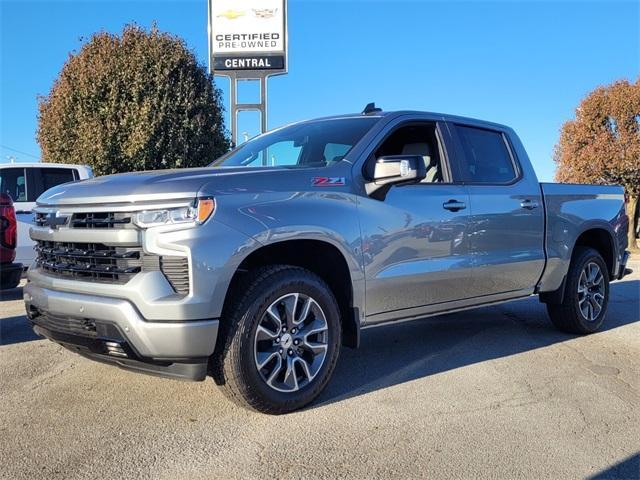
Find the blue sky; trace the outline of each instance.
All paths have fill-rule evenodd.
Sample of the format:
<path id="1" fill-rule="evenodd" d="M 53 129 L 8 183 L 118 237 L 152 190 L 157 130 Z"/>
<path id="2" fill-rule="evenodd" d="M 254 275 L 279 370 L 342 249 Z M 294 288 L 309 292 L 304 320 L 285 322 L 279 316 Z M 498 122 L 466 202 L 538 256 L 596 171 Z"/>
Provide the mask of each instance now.
<path id="1" fill-rule="evenodd" d="M 640 74 L 640 1 L 411 1 L 323 1 L 289 0 L 290 74 L 269 80 L 269 128 L 296 120 L 329 114 L 359 111 L 371 100 L 388 110 L 409 108 L 466 115 L 509 124 L 520 134 L 542 180 L 552 180 L 554 167 L 551 157 L 561 123 L 572 117 L 576 105 L 590 89 L 620 78 L 634 78 Z M 207 63 L 206 0 L 188 1 L 0 1 L 0 145 L 0 162 L 6 162 L 9 155 L 21 161 L 36 161 L 40 151 L 35 139 L 38 95 L 47 93 L 70 51 L 80 48 L 80 39 L 100 30 L 118 32 L 125 23 L 135 22 L 148 27 L 154 19 L 160 29 L 182 36 L 203 63 Z M 257 119 L 248 112 L 241 120 L 239 130 L 257 134 Z M 247 84 L 241 92 L 241 100 L 253 101 L 254 88 Z M 219 78 L 218 85 L 223 88 L 227 102 L 228 80 Z"/>

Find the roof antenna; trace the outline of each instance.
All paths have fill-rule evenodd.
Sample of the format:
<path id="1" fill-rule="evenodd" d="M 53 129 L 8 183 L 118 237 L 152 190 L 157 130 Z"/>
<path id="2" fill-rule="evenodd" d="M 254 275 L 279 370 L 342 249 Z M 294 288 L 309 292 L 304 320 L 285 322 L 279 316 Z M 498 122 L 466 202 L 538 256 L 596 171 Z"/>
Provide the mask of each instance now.
<path id="1" fill-rule="evenodd" d="M 375 106 L 375 102 L 370 102 L 372 103 L 367 104 L 362 112 L 363 115 L 380 112 L 382 111 L 382 109 Z"/>

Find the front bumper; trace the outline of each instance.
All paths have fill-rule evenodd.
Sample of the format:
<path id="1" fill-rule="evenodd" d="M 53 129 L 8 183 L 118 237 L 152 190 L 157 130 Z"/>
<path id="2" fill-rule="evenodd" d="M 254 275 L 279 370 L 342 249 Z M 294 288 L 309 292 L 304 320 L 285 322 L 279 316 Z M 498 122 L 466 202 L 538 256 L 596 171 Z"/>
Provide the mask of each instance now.
<path id="1" fill-rule="evenodd" d="M 215 347 L 219 323 L 217 319 L 179 321 L 148 321 L 141 316 L 136 308 L 127 300 L 52 290 L 37 285 L 32 282 L 24 287 L 24 298 L 28 317 L 37 333 L 93 359 L 116 364 L 124 368 L 171 377 L 198 380 L 204 379 L 208 360 Z"/>

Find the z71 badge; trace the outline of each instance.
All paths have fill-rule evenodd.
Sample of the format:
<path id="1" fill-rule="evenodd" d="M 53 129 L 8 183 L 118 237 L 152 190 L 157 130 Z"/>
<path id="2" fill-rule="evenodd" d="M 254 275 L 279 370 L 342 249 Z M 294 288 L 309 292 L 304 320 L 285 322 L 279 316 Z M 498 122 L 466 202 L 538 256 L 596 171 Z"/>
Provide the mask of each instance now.
<path id="1" fill-rule="evenodd" d="M 318 187 L 329 186 L 327 187 L 336 186 L 343 186 L 346 184 L 345 177 L 314 177 L 312 180 L 312 187 Z"/>

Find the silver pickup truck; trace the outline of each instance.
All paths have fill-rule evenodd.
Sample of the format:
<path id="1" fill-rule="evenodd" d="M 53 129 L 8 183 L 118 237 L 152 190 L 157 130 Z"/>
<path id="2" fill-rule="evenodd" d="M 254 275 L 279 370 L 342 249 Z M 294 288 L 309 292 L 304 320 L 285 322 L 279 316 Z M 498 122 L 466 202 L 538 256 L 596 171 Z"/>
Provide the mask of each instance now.
<path id="1" fill-rule="evenodd" d="M 203 380 L 209 374 L 235 401 L 263 412 L 284 413 L 307 405 L 323 390 L 335 368 L 341 346 L 357 347 L 364 328 L 538 295 L 556 326 L 565 331 L 584 334 L 597 331 L 603 323 L 609 298 L 609 283 L 626 274 L 627 219 L 621 186 L 539 184 L 522 144 L 512 129 L 498 124 L 447 115 L 405 111 L 388 113 L 369 107 L 363 113 L 305 121 L 274 130 L 239 146 L 206 168 L 133 173 L 100 177 L 50 189 L 38 199 L 31 237 L 36 241 L 37 259 L 30 269 L 24 295 L 28 317 L 36 332 L 87 357 L 137 371 L 182 379 Z"/>

